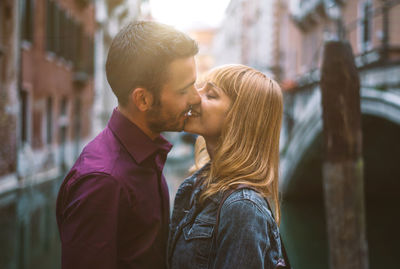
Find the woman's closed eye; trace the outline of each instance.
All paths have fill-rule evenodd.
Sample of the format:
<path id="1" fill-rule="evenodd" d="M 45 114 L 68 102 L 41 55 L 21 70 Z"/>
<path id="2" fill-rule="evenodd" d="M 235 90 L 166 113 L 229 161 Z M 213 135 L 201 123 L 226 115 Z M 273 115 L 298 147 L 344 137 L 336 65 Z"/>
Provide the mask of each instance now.
<path id="1" fill-rule="evenodd" d="M 207 92 L 206 95 L 207 98 L 210 99 L 216 99 L 219 97 L 213 92 Z"/>
<path id="2" fill-rule="evenodd" d="M 209 99 L 218 99 L 219 96 L 212 83 L 207 83 L 205 91 L 206 97 Z"/>

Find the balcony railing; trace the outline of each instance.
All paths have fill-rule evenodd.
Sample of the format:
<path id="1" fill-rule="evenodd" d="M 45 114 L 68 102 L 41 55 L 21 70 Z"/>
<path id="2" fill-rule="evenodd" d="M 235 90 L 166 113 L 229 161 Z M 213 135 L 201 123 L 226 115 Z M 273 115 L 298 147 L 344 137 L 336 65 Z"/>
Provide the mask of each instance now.
<path id="1" fill-rule="evenodd" d="M 299 8 L 291 14 L 293 21 L 303 30 L 307 30 L 311 26 L 316 24 L 323 18 L 327 16 L 325 4 L 325 0 L 302 0 L 299 4 Z"/>
<path id="2" fill-rule="evenodd" d="M 358 18 L 345 22 L 343 26 L 345 34 L 344 35 L 345 39 L 351 40 L 353 49 L 355 56 L 355 64 L 360 71 L 380 67 L 395 65 L 400 65 L 400 43 L 396 42 L 392 35 L 399 35 L 395 30 L 398 25 L 390 24 L 394 17 L 400 15 L 397 11 L 395 13 L 393 7 L 400 5 L 400 0 L 387 0 L 376 6 L 363 6 L 363 9 Z M 293 79 L 287 90 L 296 90 L 307 89 L 318 84 L 320 79 L 319 74 L 319 70 L 320 66 L 316 66 L 306 65 L 311 60 L 307 58 L 300 64 L 308 66 L 309 70 Z M 315 8 L 324 1 L 311 0 L 313 1 L 303 1 L 302 14 L 303 19 L 313 13 L 319 13 Z M 315 55 L 319 57 L 323 54 L 317 53 L 313 56 L 313 62 L 322 62 L 314 59 Z M 309 37 L 307 33 L 304 33 L 305 38 Z M 377 39 L 375 33 L 380 33 Z M 303 50 L 298 53 L 304 53 Z M 319 41 L 323 44 L 323 40 Z"/>
<path id="3" fill-rule="evenodd" d="M 390 46 L 388 47 L 384 46 L 380 46 L 359 54 L 355 56 L 355 62 L 357 67 L 362 70 L 363 69 L 384 65 L 391 64 L 400 63 L 400 46 Z"/>

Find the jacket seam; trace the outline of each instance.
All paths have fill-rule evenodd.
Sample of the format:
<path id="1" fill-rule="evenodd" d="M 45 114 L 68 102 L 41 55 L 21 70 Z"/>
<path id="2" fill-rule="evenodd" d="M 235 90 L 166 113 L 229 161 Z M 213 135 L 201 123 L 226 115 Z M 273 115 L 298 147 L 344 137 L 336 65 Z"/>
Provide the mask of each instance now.
<path id="1" fill-rule="evenodd" d="M 272 212 L 270 212 L 270 210 L 266 205 L 265 208 L 261 205 L 260 206 L 259 201 L 255 201 L 255 199 L 253 199 L 246 197 L 237 197 L 236 195 L 240 194 L 242 191 L 242 190 L 239 192 L 235 192 L 227 198 L 221 208 L 221 212 L 222 212 L 224 208 L 225 208 L 233 203 L 243 201 L 248 201 L 255 205 L 260 212 L 263 213 L 267 213 L 269 217 L 272 217 Z"/>
<path id="2" fill-rule="evenodd" d="M 265 213 L 261 206 L 257 204 L 257 203 L 252 200 L 248 198 L 238 198 L 231 201 L 224 203 L 224 204 L 221 209 L 221 213 L 222 215 L 222 211 L 231 205 L 235 203 L 244 202 L 248 201 L 256 207 L 260 213 Z"/>

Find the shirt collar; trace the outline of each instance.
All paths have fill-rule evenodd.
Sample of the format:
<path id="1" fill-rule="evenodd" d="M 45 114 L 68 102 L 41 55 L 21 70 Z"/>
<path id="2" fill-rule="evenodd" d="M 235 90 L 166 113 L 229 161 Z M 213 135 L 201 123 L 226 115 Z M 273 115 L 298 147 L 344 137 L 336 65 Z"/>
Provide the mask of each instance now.
<path id="1" fill-rule="evenodd" d="M 133 123 L 128 119 L 116 108 L 115 108 L 109 121 L 108 126 L 127 150 L 132 157 L 139 163 L 140 163 L 146 159 L 151 155 L 158 151 L 164 152 L 166 154 L 171 150 L 172 146 L 165 138 L 161 135 L 154 140 L 151 140 L 138 126 Z"/>

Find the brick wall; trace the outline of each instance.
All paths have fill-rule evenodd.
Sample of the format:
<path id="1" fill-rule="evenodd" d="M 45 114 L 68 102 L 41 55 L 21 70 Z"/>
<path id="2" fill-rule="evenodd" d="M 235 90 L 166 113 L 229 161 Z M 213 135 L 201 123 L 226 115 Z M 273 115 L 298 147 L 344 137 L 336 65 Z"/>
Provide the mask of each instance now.
<path id="1" fill-rule="evenodd" d="M 16 132 L 17 128 L 16 123 L 16 112 L 18 108 L 17 95 L 16 97 L 17 81 L 17 52 L 16 47 L 17 35 L 15 22 L 17 14 L 15 2 L 12 0 L 2 0 L 0 4 L 0 37 L 2 37 L 0 40 L 0 122 L 0 177 L 7 174 L 16 172 L 16 156 L 17 152 L 16 143 Z"/>
<path id="2" fill-rule="evenodd" d="M 51 132 L 54 139 L 51 144 L 56 145 L 60 144 L 60 117 L 62 117 L 61 106 L 62 100 L 66 99 L 66 110 L 67 134 L 66 141 L 73 141 L 80 133 L 80 140 L 87 138 L 90 133 L 91 120 L 86 116 L 91 114 L 94 93 L 92 71 L 87 71 L 87 67 L 92 67 L 93 57 L 87 58 L 88 54 L 93 54 L 93 44 L 81 43 L 87 39 L 93 43 L 95 28 L 94 6 L 92 2 L 83 6 L 78 4 L 85 1 L 67 0 L 35 0 L 35 5 L 33 43 L 26 42 L 22 54 L 23 85 L 29 85 L 32 89 L 31 93 L 32 103 L 31 109 L 32 121 L 30 132 L 32 137 L 31 146 L 35 151 L 44 147 L 46 134 L 46 100 L 51 97 L 53 124 Z M 57 11 L 66 15 L 67 19 L 80 25 L 83 39 L 78 41 L 80 49 L 75 52 L 78 62 L 69 59 L 57 52 L 49 51 L 47 41 L 57 39 L 62 43 L 70 41 L 73 37 L 68 28 L 63 29 L 54 36 L 49 36 L 47 16 L 49 2 L 57 7 Z M 77 125 L 73 123 L 80 117 L 82 130 L 75 130 Z M 80 104 L 81 115 L 75 115 L 76 102 Z M 77 80 L 77 76 L 81 75 L 88 76 L 82 80 Z M 86 69 L 80 68 L 83 60 Z"/>

